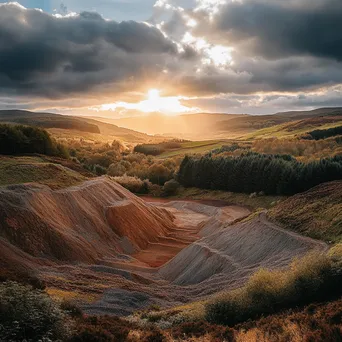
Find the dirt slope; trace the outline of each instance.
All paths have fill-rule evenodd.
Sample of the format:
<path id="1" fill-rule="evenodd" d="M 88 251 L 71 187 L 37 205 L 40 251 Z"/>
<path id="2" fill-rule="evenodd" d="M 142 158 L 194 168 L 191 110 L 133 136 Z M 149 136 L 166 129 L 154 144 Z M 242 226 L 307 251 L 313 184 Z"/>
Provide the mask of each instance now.
<path id="1" fill-rule="evenodd" d="M 228 275 L 231 283 L 239 284 L 246 277 L 261 267 L 269 268 L 282 267 L 287 265 L 296 256 L 302 255 L 312 249 L 325 250 L 326 244 L 286 231 L 267 221 L 263 213 L 259 217 L 250 221 L 226 227 L 192 244 L 185 249 L 159 271 L 161 276 L 177 285 L 188 285 L 200 283 L 216 275 Z"/>
<path id="2" fill-rule="evenodd" d="M 53 191 L 47 187 L 39 185 L 18 185 L 0 189 L 0 237 L 34 257 L 43 257 L 52 260 L 93 263 L 99 258 L 112 257 L 127 250 L 136 251 L 147 246 L 150 241 L 154 241 L 159 235 L 163 236 L 173 225 L 173 216 L 165 210 L 150 206 L 117 184 L 105 178 L 88 181 L 79 186 L 57 191 Z"/>

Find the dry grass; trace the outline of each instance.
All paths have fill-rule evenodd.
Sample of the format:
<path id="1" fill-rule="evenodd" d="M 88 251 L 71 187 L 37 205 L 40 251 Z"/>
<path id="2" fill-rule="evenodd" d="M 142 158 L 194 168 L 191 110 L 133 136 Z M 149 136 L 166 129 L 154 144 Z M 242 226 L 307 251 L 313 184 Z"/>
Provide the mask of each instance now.
<path id="1" fill-rule="evenodd" d="M 270 210 L 269 215 L 270 218 L 282 224 L 287 228 L 295 230 L 302 234 L 329 242 L 338 242 L 342 240 L 342 181 L 334 181 L 336 182 L 324 183 L 308 191 L 289 198 Z"/>
<path id="2" fill-rule="evenodd" d="M 247 194 L 229 192 L 217 190 L 208 190 L 196 188 L 183 188 L 178 191 L 177 196 L 170 197 L 173 199 L 178 199 L 205 200 L 215 200 L 226 201 L 227 203 L 250 207 L 254 209 L 263 208 L 267 209 L 273 206 L 280 201 L 284 200 L 287 197 L 281 196 L 270 196 L 260 195 L 251 196 Z"/>
<path id="3" fill-rule="evenodd" d="M 59 189 L 79 184 L 87 179 L 87 178 L 79 173 L 61 165 L 50 162 L 47 162 L 43 159 L 39 157 L 0 157 L 0 186 L 15 184 L 19 184 L 35 182 L 41 184 L 46 185 L 53 189 Z"/>

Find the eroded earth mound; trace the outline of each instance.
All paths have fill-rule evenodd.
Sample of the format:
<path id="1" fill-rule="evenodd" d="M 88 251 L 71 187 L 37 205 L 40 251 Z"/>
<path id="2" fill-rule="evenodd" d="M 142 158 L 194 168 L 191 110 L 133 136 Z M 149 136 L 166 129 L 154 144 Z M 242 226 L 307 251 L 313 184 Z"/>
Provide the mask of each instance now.
<path id="1" fill-rule="evenodd" d="M 213 201 L 209 202 L 193 201 L 151 201 L 139 198 L 105 176 L 84 183 L 80 186 L 54 191 L 47 187 L 35 184 L 6 187 L 0 190 L 0 265 L 3 275 L 30 273 L 44 281 L 50 295 L 77 300 L 86 312 L 94 314 L 112 314 L 127 315 L 136 310 L 155 304 L 166 307 L 197 300 L 224 289 L 235 288 L 242 285 L 254 271 L 261 267 L 274 268 L 287 266 L 293 257 L 302 255 L 313 249 L 323 250 L 327 248 L 325 244 L 283 229 L 268 221 L 264 212 L 247 220 L 251 212 L 246 208 Z"/>

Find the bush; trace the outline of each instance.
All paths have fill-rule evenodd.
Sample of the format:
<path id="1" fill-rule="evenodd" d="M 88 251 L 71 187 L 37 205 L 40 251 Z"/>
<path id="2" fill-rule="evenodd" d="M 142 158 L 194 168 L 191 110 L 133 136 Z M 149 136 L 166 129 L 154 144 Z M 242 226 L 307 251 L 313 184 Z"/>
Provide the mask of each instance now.
<path id="1" fill-rule="evenodd" d="M 65 317 L 61 309 L 51 299 L 47 294 L 39 290 L 35 290 L 30 286 L 21 285 L 14 282 L 5 282 L 0 285 L 0 335 L 4 340 L 15 341 L 37 341 L 41 339 L 64 339 L 67 334 L 67 329 L 64 320 Z"/>
<path id="2" fill-rule="evenodd" d="M 304 341 L 308 342 L 325 341 L 342 341 L 342 331 L 341 327 L 342 311 L 342 301 L 338 300 L 330 303 L 320 304 L 311 304 L 301 311 L 290 311 L 277 315 L 269 316 L 256 321 L 250 321 L 242 324 L 237 327 L 236 340 L 241 341 Z"/>
<path id="3" fill-rule="evenodd" d="M 151 185 L 151 183 L 147 180 L 142 180 L 136 177 L 132 177 L 125 175 L 121 177 L 113 177 L 112 179 L 130 191 L 134 193 L 141 194 L 147 194 Z"/>
<path id="4" fill-rule="evenodd" d="M 156 156 L 162 154 L 164 151 L 165 153 L 165 148 L 161 145 L 145 144 L 141 144 L 143 145 L 139 145 L 135 146 L 134 151 L 136 153 L 143 153 L 141 154 Z"/>
<path id="5" fill-rule="evenodd" d="M 145 331 L 141 337 L 141 340 L 144 342 L 166 342 L 167 340 L 165 336 L 163 335 L 161 331 L 155 328 L 153 328 L 148 331 Z"/>
<path id="6" fill-rule="evenodd" d="M 176 180 L 172 179 L 172 180 L 166 182 L 163 187 L 163 194 L 166 196 L 171 196 L 177 194 L 178 191 L 180 187 L 180 185 Z"/>
<path id="7" fill-rule="evenodd" d="M 228 341 L 226 342 L 234 341 L 234 330 L 223 326 L 212 325 L 207 322 L 203 321 L 198 321 L 196 322 L 189 322 L 181 324 L 177 326 L 172 329 L 172 334 L 174 338 L 179 339 L 189 338 L 196 337 L 198 338 L 207 334 L 210 334 L 214 340 L 221 341 Z"/>
<path id="8" fill-rule="evenodd" d="M 130 165 L 130 163 L 125 161 L 122 161 L 118 163 L 114 163 L 109 166 L 107 173 L 109 176 L 116 177 L 120 177 L 124 175 L 127 171 Z M 127 168 L 126 166 L 127 164 Z"/>
<path id="9" fill-rule="evenodd" d="M 101 317 L 88 317 L 81 320 L 77 323 L 74 333 L 68 341 L 71 342 L 123 342 L 127 340 L 127 337 L 130 331 L 130 328 L 126 322 L 117 317 L 111 317 L 103 316 Z"/>
<path id="10" fill-rule="evenodd" d="M 101 176 L 106 174 L 107 173 L 107 169 L 104 167 L 100 165 L 94 165 L 94 170 L 97 175 Z"/>
<path id="11" fill-rule="evenodd" d="M 218 297 L 206 306 L 206 318 L 209 322 L 218 324 L 231 325 L 251 319 L 253 319 L 265 314 L 270 314 L 285 308 L 302 305 L 340 293 L 339 283 L 341 280 L 341 276 L 334 273 L 333 265 L 328 257 L 321 255 L 311 254 L 302 259 L 293 261 L 288 271 L 273 271 L 261 270 L 252 276 L 243 288 L 233 291 L 227 293 Z"/>

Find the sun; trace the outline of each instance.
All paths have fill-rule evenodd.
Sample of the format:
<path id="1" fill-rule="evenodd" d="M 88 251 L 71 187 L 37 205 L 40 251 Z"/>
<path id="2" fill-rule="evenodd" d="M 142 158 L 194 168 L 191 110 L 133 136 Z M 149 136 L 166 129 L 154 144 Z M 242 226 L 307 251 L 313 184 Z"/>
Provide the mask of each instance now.
<path id="1" fill-rule="evenodd" d="M 157 89 L 150 89 L 148 92 L 148 101 L 153 102 L 155 101 L 156 102 L 160 101 L 160 91 Z"/>
<path id="2" fill-rule="evenodd" d="M 146 113 L 160 113 L 164 115 L 170 116 L 185 113 L 199 112 L 199 108 L 192 107 L 188 107 L 182 104 L 182 100 L 187 99 L 182 96 L 168 96 L 164 97 L 159 94 L 163 91 L 155 88 L 150 88 L 145 95 L 145 100 L 136 103 L 120 102 L 110 103 L 101 105 L 101 110 L 112 110 L 114 111 L 118 108 L 126 109 L 131 110 L 137 110 Z"/>

